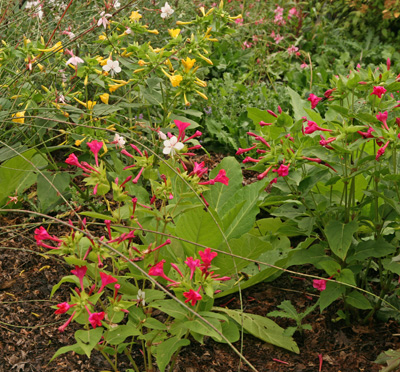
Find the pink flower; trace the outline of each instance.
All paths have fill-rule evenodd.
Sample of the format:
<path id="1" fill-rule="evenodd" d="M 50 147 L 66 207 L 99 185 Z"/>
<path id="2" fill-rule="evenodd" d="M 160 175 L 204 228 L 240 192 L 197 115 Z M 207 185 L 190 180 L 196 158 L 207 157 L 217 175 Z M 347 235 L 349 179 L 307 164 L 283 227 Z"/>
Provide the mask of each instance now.
<path id="1" fill-rule="evenodd" d="M 207 248 L 203 251 L 199 251 L 199 254 L 203 263 L 202 267 L 203 265 L 207 270 L 210 265 L 211 265 L 211 261 L 218 255 L 216 252 L 212 252 L 211 249 L 212 248 Z"/>
<path id="2" fill-rule="evenodd" d="M 371 127 L 369 127 L 367 131 L 368 132 L 357 131 L 357 133 L 359 133 L 364 139 L 373 138 L 375 137 L 372 134 L 373 131 L 376 131 Z"/>
<path id="3" fill-rule="evenodd" d="M 332 94 L 336 89 L 337 88 L 331 88 L 333 89 L 326 90 L 324 93 L 324 97 L 328 99 L 330 98 Z"/>
<path id="4" fill-rule="evenodd" d="M 274 168 L 273 172 L 276 172 L 280 177 L 284 177 L 288 175 L 289 166 L 288 166 L 281 164 L 279 168 L 276 171 Z"/>
<path id="5" fill-rule="evenodd" d="M 98 292 L 99 293 L 103 291 L 104 287 L 108 285 L 109 284 L 116 283 L 118 280 L 111 275 L 105 274 L 107 273 L 100 272 L 100 275 L 102 283 L 100 288 Z"/>
<path id="6" fill-rule="evenodd" d="M 203 133 L 197 130 L 193 135 L 189 137 L 182 141 L 184 143 L 190 140 L 201 136 L 202 134 Z M 198 147 L 198 148 L 202 148 L 200 147 L 202 146 Z"/>
<path id="7" fill-rule="evenodd" d="M 301 68 L 303 69 L 308 68 L 308 64 L 304 62 L 300 65 L 300 69 Z"/>
<path id="8" fill-rule="evenodd" d="M 326 288 L 326 280 L 324 280 L 314 279 L 313 282 L 313 287 L 320 291 L 324 291 Z"/>
<path id="9" fill-rule="evenodd" d="M 89 321 L 94 329 L 98 326 L 100 326 L 102 325 L 101 320 L 103 320 L 105 316 L 105 314 L 104 312 L 100 312 L 98 313 L 91 313 L 89 316 Z"/>
<path id="10" fill-rule="evenodd" d="M 329 146 L 329 142 L 330 143 L 336 140 L 336 137 L 332 137 L 327 139 L 325 139 L 323 135 L 320 135 L 321 139 L 319 143 L 320 143 L 320 145 L 327 148 L 328 149 L 333 149 L 333 147 L 331 146 Z"/>
<path id="11" fill-rule="evenodd" d="M 294 46 L 293 44 L 292 46 L 287 49 L 289 56 L 293 55 L 295 53 L 299 50 L 299 48 Z"/>
<path id="12" fill-rule="evenodd" d="M 378 161 L 380 157 L 384 154 L 386 149 L 390 142 L 391 141 L 387 141 L 385 145 L 383 147 L 379 148 L 377 152 L 376 159 Z"/>
<path id="13" fill-rule="evenodd" d="M 55 305 L 59 308 L 55 311 L 55 314 L 63 314 L 67 312 L 71 307 L 76 306 L 76 304 L 70 305 L 66 302 L 65 302 Z"/>
<path id="14" fill-rule="evenodd" d="M 238 149 L 236 153 L 236 155 L 240 155 L 244 153 L 252 150 L 253 149 L 258 145 L 256 144 L 252 146 L 253 147 L 243 149 L 241 148 Z"/>
<path id="15" fill-rule="evenodd" d="M 148 274 L 151 276 L 159 276 L 168 281 L 173 283 L 174 284 L 178 284 L 177 282 L 171 279 L 166 276 L 163 270 L 163 266 L 165 262 L 165 260 L 162 260 L 150 268 Z"/>
<path id="16" fill-rule="evenodd" d="M 190 126 L 190 123 L 184 122 L 178 120 L 174 120 L 175 125 L 177 126 L 179 130 L 178 141 L 183 140 L 185 136 L 185 129 Z"/>
<path id="17" fill-rule="evenodd" d="M 192 280 L 196 267 L 200 267 L 201 265 L 200 261 L 199 259 L 195 259 L 192 257 L 188 257 L 185 263 L 189 268 L 191 272 L 190 273 L 190 280 Z"/>
<path id="18" fill-rule="evenodd" d="M 113 16 L 110 14 L 105 14 L 104 10 L 100 15 L 102 17 L 98 20 L 97 25 L 98 27 L 102 25 L 106 29 L 109 22 L 107 18 L 109 18 Z"/>
<path id="19" fill-rule="evenodd" d="M 390 58 L 387 58 L 387 70 L 389 71 L 391 66 L 391 62 Z"/>
<path id="20" fill-rule="evenodd" d="M 221 169 L 216 177 L 207 181 L 197 183 L 200 185 L 213 185 L 217 182 L 222 183 L 227 186 L 228 186 L 229 182 L 229 178 L 226 175 L 226 171 L 223 169 Z"/>
<path id="21" fill-rule="evenodd" d="M 373 92 L 369 95 L 375 95 L 379 97 L 377 98 L 381 98 L 384 93 L 385 95 L 386 89 L 384 87 L 380 86 L 374 86 L 373 88 Z"/>
<path id="22" fill-rule="evenodd" d="M 314 109 L 317 105 L 322 99 L 323 98 L 320 98 L 313 94 L 310 94 L 307 100 L 311 102 L 311 108 Z"/>
<path id="23" fill-rule="evenodd" d="M 76 313 L 76 311 L 74 311 L 72 315 L 70 317 L 63 325 L 58 328 L 58 329 L 60 332 L 64 332 L 64 331 L 68 325 L 69 325 Z"/>
<path id="24" fill-rule="evenodd" d="M 76 67 L 77 67 L 79 63 L 84 63 L 84 59 L 83 61 L 80 57 L 74 55 L 72 51 L 70 51 L 71 58 L 66 62 L 67 67 L 70 64 Z"/>
<path id="25" fill-rule="evenodd" d="M 278 34 L 274 37 L 274 40 L 277 45 L 278 44 L 284 39 L 284 37 Z"/>
<path id="26" fill-rule="evenodd" d="M 87 271 L 87 267 L 85 266 L 79 266 L 75 265 L 75 270 L 71 270 L 71 273 L 77 276 L 79 279 L 82 291 L 84 291 L 83 279 Z"/>
<path id="27" fill-rule="evenodd" d="M 98 161 L 98 154 L 101 149 L 103 146 L 103 142 L 98 141 L 94 140 L 92 142 L 88 142 L 87 145 L 90 149 L 92 153 L 93 153 L 95 157 L 96 164 L 97 168 L 99 166 Z"/>
<path id="28" fill-rule="evenodd" d="M 198 291 L 194 291 L 193 289 L 190 289 L 189 292 L 184 292 L 183 294 L 185 298 L 186 298 L 185 303 L 191 302 L 191 306 L 195 306 L 196 302 L 202 299 L 202 297 L 199 292 L 200 292 L 201 287 L 199 287 Z"/>
<path id="29" fill-rule="evenodd" d="M 207 174 L 208 168 L 203 166 L 205 165 L 204 161 L 203 160 L 201 163 L 194 162 L 194 164 L 193 171 L 188 175 L 197 175 L 200 179 L 206 172 Z"/>
<path id="30" fill-rule="evenodd" d="M 272 166 L 270 166 L 270 167 L 266 169 L 263 173 L 259 174 L 257 177 L 258 180 L 261 180 L 267 176 L 269 172 L 272 168 Z"/>
<path id="31" fill-rule="evenodd" d="M 312 121 L 308 121 L 307 123 L 307 127 L 304 130 L 304 134 L 311 134 L 318 130 L 322 131 L 326 131 L 330 132 L 333 130 L 327 129 L 326 129 L 319 127 L 316 123 Z"/>
<path id="32" fill-rule="evenodd" d="M 84 167 L 79 163 L 78 159 L 74 153 L 71 153 L 68 157 L 65 162 L 67 164 L 76 166 L 86 171 Z"/>
<path id="33" fill-rule="evenodd" d="M 387 124 L 388 112 L 386 111 L 382 112 L 384 113 L 379 112 L 376 116 L 377 120 L 381 121 L 383 123 L 383 127 L 387 130 L 389 130 L 389 128 Z"/>

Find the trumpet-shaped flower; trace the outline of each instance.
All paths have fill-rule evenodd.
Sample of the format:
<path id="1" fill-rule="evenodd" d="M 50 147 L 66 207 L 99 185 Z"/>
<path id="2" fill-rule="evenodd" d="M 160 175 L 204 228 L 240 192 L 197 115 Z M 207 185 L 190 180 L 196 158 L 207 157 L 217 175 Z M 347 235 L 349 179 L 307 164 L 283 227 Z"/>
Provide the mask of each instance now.
<path id="1" fill-rule="evenodd" d="M 133 11 L 129 17 L 131 21 L 135 22 L 139 22 L 139 21 L 142 17 L 142 15 L 137 11 Z"/>
<path id="2" fill-rule="evenodd" d="M 84 291 L 83 279 L 87 271 L 87 267 L 85 266 L 79 266 L 75 265 L 75 270 L 71 270 L 71 273 L 78 277 L 78 278 L 80 282 L 81 290 Z"/>
<path id="3" fill-rule="evenodd" d="M 177 28 L 179 29 L 168 29 L 168 32 L 171 37 L 175 39 L 176 38 L 178 37 L 181 31 L 181 29 Z"/>
<path id="4" fill-rule="evenodd" d="M 181 61 L 185 69 L 186 74 L 187 73 L 191 70 L 194 65 L 196 61 L 196 59 L 190 59 L 188 56 L 185 61 L 182 59 Z"/>
<path id="5" fill-rule="evenodd" d="M 310 94 L 307 100 L 311 102 L 311 107 L 313 110 L 322 99 L 317 96 L 313 94 Z"/>
<path id="6" fill-rule="evenodd" d="M 316 131 L 324 131 L 331 132 L 332 130 L 319 127 L 316 123 L 312 121 L 308 121 L 307 126 L 303 131 L 304 134 L 311 134 L 315 132 Z"/>
<path id="7" fill-rule="evenodd" d="M 105 313 L 104 312 L 100 312 L 98 313 L 91 313 L 89 316 L 89 321 L 94 329 L 98 326 L 100 326 L 102 325 L 101 321 L 104 319 L 105 315 Z"/>
<path id="8" fill-rule="evenodd" d="M 326 288 L 326 280 L 320 279 L 322 280 L 316 279 L 314 279 L 313 282 L 313 287 L 318 290 L 320 291 L 324 291 Z"/>
<path id="9" fill-rule="evenodd" d="M 99 166 L 98 161 L 98 154 L 101 149 L 103 146 L 103 142 L 98 141 L 94 140 L 92 142 L 88 142 L 87 145 L 90 149 L 92 153 L 93 153 L 95 157 L 96 164 L 97 168 Z"/>
<path id="10" fill-rule="evenodd" d="M 164 7 L 161 7 L 161 16 L 163 19 L 168 18 L 174 13 L 174 11 L 168 3 L 169 2 L 165 2 L 165 3 Z"/>
<path id="11" fill-rule="evenodd" d="M 387 124 L 388 112 L 386 111 L 382 112 L 384 113 L 379 112 L 376 116 L 377 120 L 381 121 L 383 125 L 383 127 L 387 130 L 389 130 L 389 128 Z"/>
<path id="12" fill-rule="evenodd" d="M 373 92 L 369 95 L 375 95 L 379 98 L 381 98 L 384 93 L 385 95 L 386 89 L 384 87 L 380 86 L 374 86 L 373 88 Z"/>
<path id="13" fill-rule="evenodd" d="M 384 154 L 386 149 L 390 142 L 391 141 L 387 141 L 385 145 L 383 147 L 379 148 L 377 152 L 376 159 L 378 161 L 380 157 Z"/>
<path id="14" fill-rule="evenodd" d="M 179 131 L 178 140 L 183 140 L 185 136 L 185 131 L 190 125 L 190 123 L 179 121 L 181 120 L 174 120 L 175 125 L 177 126 Z"/>
<path id="15" fill-rule="evenodd" d="M 115 74 L 121 72 L 121 67 L 119 67 L 119 62 L 117 61 L 112 61 L 111 59 L 107 59 L 107 64 L 102 67 L 104 71 L 109 72 L 111 73 L 111 77 L 114 77 Z"/>
<path id="16" fill-rule="evenodd" d="M 98 20 L 97 25 L 98 27 L 102 25 L 106 29 L 109 22 L 107 18 L 113 17 L 112 16 L 111 14 L 107 14 L 103 11 L 100 15 L 101 15 L 101 18 Z"/>
<path id="17" fill-rule="evenodd" d="M 169 140 L 165 140 L 164 142 L 164 146 L 163 153 L 167 155 L 174 156 L 176 152 L 181 150 L 184 148 L 184 144 L 181 142 L 179 142 L 177 137 L 176 136 L 172 136 Z"/>
<path id="18" fill-rule="evenodd" d="M 186 303 L 190 302 L 192 306 L 195 306 L 197 302 L 198 301 L 202 299 L 202 297 L 200 294 L 201 287 L 198 287 L 200 288 L 196 291 L 195 291 L 192 289 L 191 288 L 188 292 L 184 292 L 183 295 L 186 298 L 185 303 Z"/>
<path id="19" fill-rule="evenodd" d="M 289 166 L 287 166 L 283 164 L 281 164 L 279 168 L 276 171 L 274 168 L 273 172 L 275 172 L 279 175 L 277 176 L 283 177 L 287 176 L 289 171 Z"/>
<path id="20" fill-rule="evenodd" d="M 102 283 L 100 288 L 98 292 L 99 293 L 103 291 L 104 287 L 105 287 L 109 284 L 111 284 L 117 282 L 118 280 L 111 275 L 101 272 L 100 273 L 101 281 Z"/>

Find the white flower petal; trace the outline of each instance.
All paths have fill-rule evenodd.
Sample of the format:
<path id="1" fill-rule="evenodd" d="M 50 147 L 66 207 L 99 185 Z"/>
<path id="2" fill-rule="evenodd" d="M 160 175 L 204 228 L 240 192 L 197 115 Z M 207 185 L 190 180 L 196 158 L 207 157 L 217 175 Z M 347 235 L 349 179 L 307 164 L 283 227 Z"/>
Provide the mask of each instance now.
<path id="1" fill-rule="evenodd" d="M 175 146 L 175 145 L 178 141 L 177 137 L 176 136 L 172 136 L 170 139 L 170 142 L 171 146 Z"/>
<path id="2" fill-rule="evenodd" d="M 172 148 L 170 147 L 164 147 L 163 152 L 165 155 L 169 155 L 171 152 Z"/>
<path id="3" fill-rule="evenodd" d="M 164 147 L 172 147 L 172 145 L 170 141 L 171 140 L 165 140 L 164 143 Z"/>

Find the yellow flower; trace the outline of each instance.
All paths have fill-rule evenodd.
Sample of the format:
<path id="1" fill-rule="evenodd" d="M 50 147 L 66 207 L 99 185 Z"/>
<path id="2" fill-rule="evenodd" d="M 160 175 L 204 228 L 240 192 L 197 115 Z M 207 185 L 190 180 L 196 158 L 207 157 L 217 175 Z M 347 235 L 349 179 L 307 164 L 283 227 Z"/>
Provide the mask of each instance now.
<path id="1" fill-rule="evenodd" d="M 203 99 L 208 100 L 208 97 L 204 94 L 201 92 L 197 90 L 195 90 L 196 93 L 203 98 Z"/>
<path id="2" fill-rule="evenodd" d="M 169 34 L 173 39 L 174 37 L 174 39 L 178 37 L 181 31 L 182 30 L 178 28 L 176 29 L 168 29 Z"/>
<path id="3" fill-rule="evenodd" d="M 158 35 L 159 34 L 158 30 L 147 30 L 147 32 L 153 34 Z"/>
<path id="4" fill-rule="evenodd" d="M 109 85 L 109 89 L 110 93 L 113 93 L 114 92 L 119 88 L 125 85 L 126 84 L 115 84 L 113 85 Z"/>
<path id="5" fill-rule="evenodd" d="M 38 49 L 39 51 L 46 52 L 51 52 L 56 51 L 62 53 L 63 53 L 62 44 L 60 41 L 56 43 L 53 47 L 45 49 Z"/>
<path id="6" fill-rule="evenodd" d="M 23 112 L 18 112 L 16 113 L 11 116 L 16 118 L 11 120 L 16 123 L 24 124 L 24 121 L 25 117 L 24 119 L 25 113 L 27 111 L 21 111 Z"/>
<path id="7" fill-rule="evenodd" d="M 138 62 L 139 66 L 144 66 L 148 64 L 148 63 L 142 60 L 139 60 Z"/>
<path id="8" fill-rule="evenodd" d="M 188 101 L 185 92 L 184 94 L 184 98 L 185 106 L 189 107 L 191 105 L 189 101 Z"/>
<path id="9" fill-rule="evenodd" d="M 193 23 L 193 21 L 188 22 L 178 21 L 175 23 L 178 25 L 189 25 Z"/>
<path id="10" fill-rule="evenodd" d="M 76 140 L 75 142 L 75 146 L 79 147 L 86 138 L 87 137 L 84 138 L 80 140 Z"/>
<path id="11" fill-rule="evenodd" d="M 84 81 L 84 86 L 87 86 L 88 82 L 88 75 L 86 75 Z"/>
<path id="12" fill-rule="evenodd" d="M 142 15 L 137 11 L 133 11 L 130 16 L 130 20 L 134 22 L 138 22 L 142 17 Z"/>
<path id="13" fill-rule="evenodd" d="M 99 96 L 99 97 L 101 101 L 105 104 L 108 104 L 109 100 L 109 94 L 107 93 L 105 93 Z"/>
<path id="14" fill-rule="evenodd" d="M 103 41 L 107 39 L 106 35 L 104 33 L 100 35 L 99 36 L 99 40 Z"/>
<path id="15" fill-rule="evenodd" d="M 185 72 L 188 73 L 191 69 L 196 61 L 195 59 L 191 59 L 188 57 L 187 56 L 186 61 L 182 59 L 181 61 L 185 69 Z"/>
<path id="16" fill-rule="evenodd" d="M 94 101 L 90 101 L 90 99 L 87 103 L 87 106 L 86 107 L 90 110 L 92 110 L 96 104 L 98 102 Z"/>
<path id="17" fill-rule="evenodd" d="M 208 64 L 213 65 L 213 62 L 208 58 L 204 56 L 198 52 L 198 54 L 200 57 L 201 58 L 208 63 Z"/>
<path id="18" fill-rule="evenodd" d="M 180 83 L 183 79 L 184 78 L 180 75 L 173 75 L 169 77 L 170 80 L 173 87 L 176 87 L 180 85 Z"/>

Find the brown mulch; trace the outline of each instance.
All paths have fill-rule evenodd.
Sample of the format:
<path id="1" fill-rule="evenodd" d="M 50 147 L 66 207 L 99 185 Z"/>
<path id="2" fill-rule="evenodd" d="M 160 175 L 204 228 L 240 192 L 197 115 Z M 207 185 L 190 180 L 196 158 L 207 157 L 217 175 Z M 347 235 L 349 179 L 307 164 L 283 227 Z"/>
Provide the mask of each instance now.
<path id="1" fill-rule="evenodd" d="M 91 372 L 110 371 L 111 369 L 100 353 L 94 351 L 91 358 L 70 353 L 62 355 L 50 364 L 49 360 L 60 347 L 74 344 L 74 333 L 80 326 L 72 323 L 63 334 L 57 328 L 66 320 L 64 316 L 56 316 L 50 306 L 68 300 L 70 288 L 64 284 L 50 301 L 50 293 L 53 286 L 71 270 L 64 262 L 37 249 L 33 239 L 33 225 L 29 228 L 14 227 L 22 222 L 19 217 L 10 215 L 6 218 L 0 217 L 0 372 L 46 371 L 86 371 Z M 347 326 L 342 322 L 334 322 L 336 309 L 332 307 L 320 314 L 316 309 L 304 321 L 312 325 L 312 330 L 294 336 L 302 352 L 298 355 L 265 343 L 249 335 L 244 334 L 243 355 L 260 371 L 293 371 L 314 372 L 319 371 L 319 353 L 323 360 L 321 372 L 379 371 L 380 367 L 373 363 L 379 353 L 390 348 L 395 349 L 400 348 L 400 338 L 394 334 L 400 334 L 400 327 L 396 322 L 372 323 L 366 326 L 355 324 Z M 274 310 L 283 300 L 290 300 L 301 313 L 316 301 L 316 294 L 309 280 L 303 280 L 284 274 L 272 283 L 263 283 L 243 291 L 243 307 L 246 312 L 262 315 Z M 173 371 L 186 372 L 206 371 L 215 372 L 238 371 L 239 359 L 228 345 L 217 343 L 206 336 L 203 346 L 192 340 L 191 344 L 182 350 Z M 230 295 L 217 301 L 216 305 L 240 308 L 239 295 Z M 294 324 L 286 319 L 276 318 L 276 322 L 285 328 Z M 129 368 L 126 360 L 122 357 L 119 364 L 121 372 Z M 242 364 L 241 371 L 251 371 L 248 366 Z M 240 341 L 234 346 L 240 350 Z"/>

